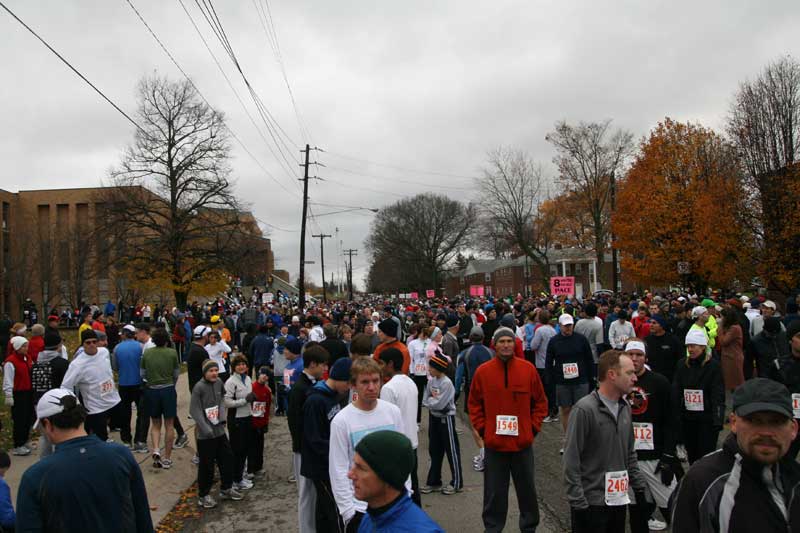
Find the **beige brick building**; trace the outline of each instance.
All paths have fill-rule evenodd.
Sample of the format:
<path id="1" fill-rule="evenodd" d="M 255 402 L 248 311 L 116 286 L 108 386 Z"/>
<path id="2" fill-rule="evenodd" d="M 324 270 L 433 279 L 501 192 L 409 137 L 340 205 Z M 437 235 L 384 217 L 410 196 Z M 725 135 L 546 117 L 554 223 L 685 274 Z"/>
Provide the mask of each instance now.
<path id="1" fill-rule="evenodd" d="M 145 296 L 152 301 L 171 302 L 171 294 L 140 295 L 120 276 L 116 275 L 112 261 L 124 248 L 124 243 L 115 243 L 110 231 L 105 239 L 103 230 L 105 205 L 97 200 L 103 197 L 103 188 L 73 188 L 69 189 L 26 190 L 13 193 L 0 189 L 0 267 L 0 313 L 8 313 L 13 318 L 18 318 L 24 301 L 28 298 L 34 301 L 41 317 L 51 308 L 62 309 L 83 302 L 101 304 L 109 300 L 116 303 L 121 299 Z M 262 284 L 274 267 L 274 257 L 269 239 L 264 238 L 254 218 L 248 212 L 244 218 L 253 222 L 247 226 L 260 241 L 259 249 L 263 251 L 255 263 L 248 265 L 246 271 L 231 274 L 239 275 L 245 280 Z M 86 238 L 92 229 L 93 238 Z"/>

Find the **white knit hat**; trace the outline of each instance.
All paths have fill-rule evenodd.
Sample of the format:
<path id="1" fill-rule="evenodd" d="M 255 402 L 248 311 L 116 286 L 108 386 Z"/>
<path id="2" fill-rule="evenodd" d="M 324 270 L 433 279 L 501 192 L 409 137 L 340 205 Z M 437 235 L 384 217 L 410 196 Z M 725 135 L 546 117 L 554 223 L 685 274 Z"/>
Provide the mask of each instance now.
<path id="1" fill-rule="evenodd" d="M 15 336 L 11 338 L 10 342 L 14 350 L 17 351 L 21 349 L 24 345 L 28 343 L 28 339 L 22 336 Z"/>
<path id="2" fill-rule="evenodd" d="M 706 335 L 703 331 L 696 329 L 690 329 L 686 336 L 685 343 L 687 345 L 695 345 L 708 346 L 708 339 Z"/>

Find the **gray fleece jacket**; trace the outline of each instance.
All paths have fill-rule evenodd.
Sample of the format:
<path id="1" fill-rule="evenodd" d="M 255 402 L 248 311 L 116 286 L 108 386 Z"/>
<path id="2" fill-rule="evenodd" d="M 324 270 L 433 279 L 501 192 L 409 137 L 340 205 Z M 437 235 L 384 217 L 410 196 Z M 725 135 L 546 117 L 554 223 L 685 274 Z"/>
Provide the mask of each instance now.
<path id="1" fill-rule="evenodd" d="M 225 424 L 227 416 L 227 410 L 224 403 L 224 396 L 223 383 L 219 379 L 212 383 L 202 378 L 193 388 L 190 403 L 190 413 L 196 425 L 196 439 L 205 440 L 216 438 L 225 435 Z M 218 424 L 214 424 L 208 419 L 206 409 L 217 407 Z"/>
<path id="2" fill-rule="evenodd" d="M 646 493 L 646 482 L 638 467 L 637 455 L 634 449 L 634 440 L 630 405 L 620 398 L 618 414 L 616 420 L 596 390 L 582 398 L 574 405 L 570 414 L 563 457 L 563 467 L 568 499 L 571 507 L 582 510 L 590 506 L 605 506 L 605 473 L 627 470 L 630 486 L 634 492 Z"/>
<path id="3" fill-rule="evenodd" d="M 429 379 L 424 394 L 422 404 L 427 407 L 432 415 L 440 418 L 445 416 L 454 415 L 456 411 L 454 402 L 455 390 L 453 383 L 446 375 L 441 377 Z"/>

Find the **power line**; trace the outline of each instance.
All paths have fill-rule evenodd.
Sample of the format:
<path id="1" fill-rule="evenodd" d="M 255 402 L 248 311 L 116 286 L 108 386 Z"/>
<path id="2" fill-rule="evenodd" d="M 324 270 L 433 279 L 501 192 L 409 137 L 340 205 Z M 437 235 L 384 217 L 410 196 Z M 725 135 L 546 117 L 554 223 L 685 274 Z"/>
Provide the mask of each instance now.
<path id="1" fill-rule="evenodd" d="M 0 0 L 0 6 L 7 12 L 42 43 L 68 67 L 87 84 L 122 115 L 141 132 L 146 136 L 150 135 L 132 118 L 108 97 L 96 86 L 90 81 L 36 32 L 22 20 Z"/>
<path id="2" fill-rule="evenodd" d="M 427 174 L 455 178 L 467 180 L 472 180 L 476 179 L 476 176 L 471 176 L 430 170 L 414 169 L 397 165 L 378 162 L 346 155 L 335 152 L 326 151 L 326 153 L 342 158 L 378 166 L 395 169 L 409 173 L 420 174 Z"/>
<path id="3" fill-rule="evenodd" d="M 378 176 L 368 173 L 360 172 L 334 166 L 327 165 L 327 168 L 355 175 L 379 179 L 391 182 L 395 182 L 428 187 L 441 188 L 441 185 L 415 181 L 398 179 L 393 177 Z M 458 187 L 447 184 L 446 187 L 449 190 L 456 190 L 473 191 L 475 187 Z"/>
<path id="4" fill-rule="evenodd" d="M 143 16 L 134 5 L 131 0 L 125 0 L 151 35 L 159 45 L 164 52 L 192 86 L 207 105 L 213 110 L 213 107 L 187 73 L 180 65 L 156 34 L 149 24 L 146 21 Z M 226 124 L 226 128 L 243 149 L 256 163 L 269 178 L 282 188 L 289 194 L 296 194 L 289 190 L 268 171 L 246 146 L 243 142 L 230 127 Z"/>

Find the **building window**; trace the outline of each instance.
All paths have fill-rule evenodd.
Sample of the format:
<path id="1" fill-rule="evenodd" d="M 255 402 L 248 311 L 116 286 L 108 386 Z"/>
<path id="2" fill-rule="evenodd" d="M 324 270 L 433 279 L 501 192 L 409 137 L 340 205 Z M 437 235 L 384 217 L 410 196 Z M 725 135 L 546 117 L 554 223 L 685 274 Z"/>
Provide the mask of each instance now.
<path id="1" fill-rule="evenodd" d="M 574 265 L 574 271 L 576 275 L 578 275 L 582 274 L 582 264 L 579 263 Z"/>
<path id="2" fill-rule="evenodd" d="M 551 276 L 558 276 L 559 274 L 558 266 L 554 264 L 551 264 L 550 267 L 550 272 Z"/>

